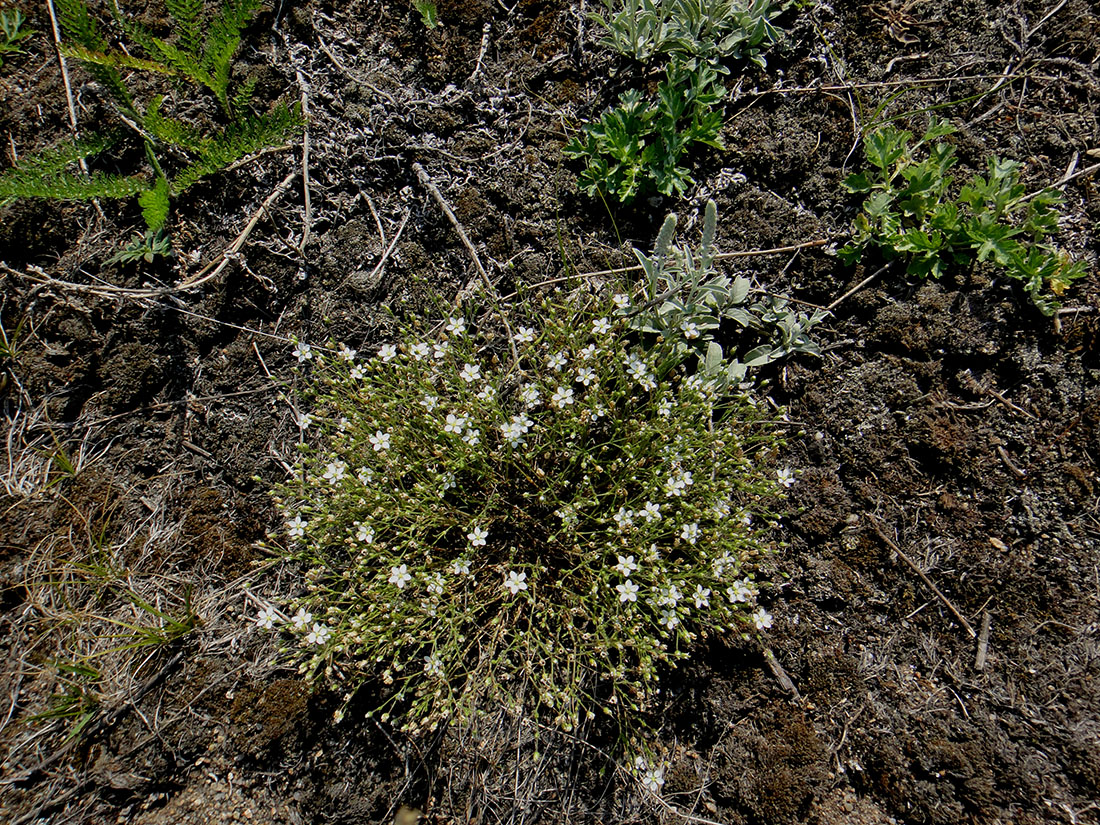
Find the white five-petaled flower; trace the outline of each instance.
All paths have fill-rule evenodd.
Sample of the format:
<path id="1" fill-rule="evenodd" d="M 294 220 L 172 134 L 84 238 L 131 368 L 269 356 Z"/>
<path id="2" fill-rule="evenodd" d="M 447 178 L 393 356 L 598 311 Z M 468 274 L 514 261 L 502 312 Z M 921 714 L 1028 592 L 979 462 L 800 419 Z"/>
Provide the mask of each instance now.
<path id="1" fill-rule="evenodd" d="M 460 373 L 460 377 L 467 383 L 472 383 L 481 377 L 480 367 L 476 364 L 466 364 Z"/>
<path id="2" fill-rule="evenodd" d="M 476 398 L 486 401 L 492 400 L 497 393 L 491 384 L 486 383 L 477 394 Z"/>
<path id="3" fill-rule="evenodd" d="M 714 561 L 712 567 L 715 578 L 719 579 L 723 578 L 727 567 L 734 567 L 736 571 L 737 562 L 729 552 L 725 551 L 722 556 Z"/>
<path id="4" fill-rule="evenodd" d="M 587 387 L 596 381 L 596 373 L 590 368 L 584 367 L 579 369 L 576 376 L 576 382 L 580 383 Z"/>
<path id="5" fill-rule="evenodd" d="M 379 430 L 373 435 L 369 437 L 369 441 L 376 452 L 384 451 L 389 449 L 391 445 L 391 438 L 390 433 Z"/>
<path id="6" fill-rule="evenodd" d="M 666 496 L 671 497 L 678 497 L 683 495 L 687 488 L 693 484 L 693 476 L 691 472 L 678 469 L 672 473 L 665 485 Z"/>
<path id="7" fill-rule="evenodd" d="M 537 406 L 540 401 L 540 393 L 538 387 L 532 384 L 526 384 L 520 388 L 519 395 L 520 400 L 529 408 Z"/>
<path id="8" fill-rule="evenodd" d="M 513 422 L 503 424 L 500 428 L 503 438 L 511 447 L 516 447 L 524 443 L 523 438 L 523 431 Z"/>
<path id="9" fill-rule="evenodd" d="M 433 654 L 424 656 L 424 672 L 429 676 L 442 676 L 444 673 L 442 661 L 439 656 Z"/>
<path id="10" fill-rule="evenodd" d="M 669 608 L 662 611 L 659 623 L 665 626 L 667 629 L 672 630 L 680 624 L 680 619 L 674 609 Z"/>
<path id="11" fill-rule="evenodd" d="M 661 517 L 660 509 L 660 505 L 652 502 L 647 502 L 640 514 L 645 518 L 647 522 L 659 521 Z"/>
<path id="12" fill-rule="evenodd" d="M 384 362 L 388 362 L 397 356 L 397 347 L 391 344 L 381 346 L 378 352 L 378 357 Z"/>
<path id="13" fill-rule="evenodd" d="M 353 361 L 357 353 L 357 350 L 348 347 L 346 344 L 342 343 L 339 348 L 339 357 L 344 360 L 349 362 Z"/>
<path id="14" fill-rule="evenodd" d="M 311 360 L 314 356 L 311 345 L 301 342 L 296 342 L 293 354 L 300 364 Z"/>
<path id="15" fill-rule="evenodd" d="M 469 541 L 471 547 L 485 546 L 488 535 L 488 530 L 478 526 L 474 526 L 471 532 L 467 534 L 467 538 Z"/>
<path id="16" fill-rule="evenodd" d="M 634 513 L 632 510 L 628 510 L 624 507 L 620 507 L 619 511 L 612 517 L 620 530 L 624 530 L 625 528 L 633 525 L 633 519 Z"/>
<path id="17" fill-rule="evenodd" d="M 663 399 L 658 406 L 657 410 L 657 414 L 662 417 L 670 417 L 673 407 L 671 400 L 667 399 Z"/>
<path id="18" fill-rule="evenodd" d="M 480 442 L 480 430 L 475 428 L 467 428 L 462 438 L 465 443 L 472 447 L 477 446 Z"/>
<path id="19" fill-rule="evenodd" d="M 709 597 L 711 593 L 711 589 L 705 588 L 700 584 L 698 584 L 693 595 L 694 603 L 696 608 L 703 608 L 709 606 Z"/>
<path id="20" fill-rule="evenodd" d="M 773 617 L 767 610 L 762 607 L 758 607 L 758 609 L 752 614 L 750 618 L 754 626 L 759 630 L 764 630 L 770 628 L 773 624 Z"/>
<path id="21" fill-rule="evenodd" d="M 586 360 L 592 357 L 596 354 L 597 349 L 596 345 L 592 344 L 580 350 L 577 354 L 578 360 Z"/>
<path id="22" fill-rule="evenodd" d="M 555 371 L 560 371 L 567 363 L 567 359 L 564 352 L 557 352 L 549 357 L 547 360 L 547 366 Z"/>
<path id="23" fill-rule="evenodd" d="M 388 582 L 395 585 L 400 589 L 404 588 L 408 582 L 412 580 L 412 576 L 408 571 L 407 565 L 403 564 L 391 567 L 391 570 Z"/>
<path id="24" fill-rule="evenodd" d="M 374 530 L 368 525 L 356 522 L 357 529 L 356 536 L 357 540 L 366 544 L 370 544 L 373 543 L 375 535 Z"/>
<path id="25" fill-rule="evenodd" d="M 359 468 L 357 472 L 357 478 L 364 486 L 371 484 L 373 481 L 374 475 L 374 471 L 369 468 L 364 466 Z"/>
<path id="26" fill-rule="evenodd" d="M 300 514 L 296 514 L 294 518 L 286 522 L 288 537 L 292 539 L 299 539 L 304 537 L 306 527 L 308 526 L 308 522 L 302 518 Z"/>
<path id="27" fill-rule="evenodd" d="M 452 562 L 451 567 L 452 573 L 456 575 L 470 575 L 470 563 L 468 559 L 459 557 Z"/>
<path id="28" fill-rule="evenodd" d="M 446 326 L 446 331 L 454 335 L 461 335 L 464 333 L 466 328 L 464 319 L 461 317 L 450 317 Z"/>
<path id="29" fill-rule="evenodd" d="M 611 324 L 609 319 L 605 317 L 593 321 L 592 328 L 592 332 L 597 335 L 607 334 L 611 329 Z"/>
<path id="30" fill-rule="evenodd" d="M 431 594 L 440 595 L 444 592 L 445 582 L 442 574 L 437 572 L 428 577 L 427 591 Z"/>
<path id="31" fill-rule="evenodd" d="M 625 577 L 629 577 L 638 567 L 634 555 L 623 556 L 617 554 L 618 564 L 613 567 L 614 570 Z"/>
<path id="32" fill-rule="evenodd" d="M 311 426 L 315 418 L 310 413 L 301 413 L 297 415 L 297 424 L 301 430 L 306 430 Z"/>
<path id="33" fill-rule="evenodd" d="M 519 591 L 528 589 L 526 572 L 509 571 L 505 580 L 504 585 L 511 593 L 514 597 Z"/>
<path id="34" fill-rule="evenodd" d="M 535 337 L 535 330 L 529 327 L 521 326 L 517 332 L 514 339 L 516 343 L 524 344 L 533 342 Z"/>
<path id="35" fill-rule="evenodd" d="M 700 534 L 698 523 L 694 522 L 683 525 L 681 532 L 681 538 L 692 545 L 696 544 Z"/>
<path id="36" fill-rule="evenodd" d="M 574 403 L 574 394 L 572 388 L 561 386 L 555 390 L 550 402 L 551 406 L 561 409 Z"/>
<path id="37" fill-rule="evenodd" d="M 350 371 L 349 377 L 354 380 L 361 380 L 366 377 L 366 372 L 362 365 L 355 364 Z"/>
<path id="38" fill-rule="evenodd" d="M 665 781 L 664 776 L 664 766 L 659 766 L 654 768 L 647 768 L 641 775 L 640 780 L 642 784 L 646 789 L 655 794 L 659 792 Z"/>
<path id="39" fill-rule="evenodd" d="M 322 646 L 327 642 L 331 635 L 331 630 L 323 624 L 314 624 L 310 632 L 306 638 L 306 642 L 313 645 Z"/>
<path id="40" fill-rule="evenodd" d="M 627 307 L 630 303 L 630 299 L 628 295 L 620 293 L 614 295 L 612 299 L 617 308 L 621 309 Z"/>
<path id="41" fill-rule="evenodd" d="M 789 468 L 785 468 L 777 470 L 777 476 L 779 484 L 786 488 L 789 488 L 795 484 L 797 480 L 794 471 Z"/>
<path id="42" fill-rule="evenodd" d="M 695 322 L 685 321 L 680 324 L 680 328 L 685 338 L 690 339 L 695 339 L 700 336 L 700 332 Z"/>
<path id="43" fill-rule="evenodd" d="M 273 628 L 274 624 L 278 619 L 278 613 L 271 607 L 267 607 L 260 610 L 257 614 L 256 623 L 258 627 L 269 630 Z"/>
<path id="44" fill-rule="evenodd" d="M 450 346 L 446 340 L 433 345 L 433 357 L 438 360 L 443 359 L 446 355 Z"/>
<path id="45" fill-rule="evenodd" d="M 713 505 L 712 512 L 716 518 L 722 519 L 730 515 L 732 508 L 729 499 L 720 500 Z"/>
<path id="46" fill-rule="evenodd" d="M 441 479 L 442 484 L 441 487 L 443 493 L 450 489 L 456 487 L 456 479 L 454 474 L 450 472 L 442 474 Z"/>
<path id="47" fill-rule="evenodd" d="M 444 428 L 445 432 L 452 433 L 457 435 L 461 433 L 465 427 L 466 423 L 466 418 L 449 412 L 446 417 Z"/>
<path id="48" fill-rule="evenodd" d="M 734 582 L 726 591 L 727 596 L 730 602 L 735 603 L 749 602 L 757 595 L 758 591 L 756 587 L 747 579 L 742 579 Z"/>
<path id="49" fill-rule="evenodd" d="M 311 613 L 304 608 L 300 608 L 292 619 L 292 623 L 295 629 L 300 631 L 303 630 L 312 623 L 313 617 Z"/>
<path id="50" fill-rule="evenodd" d="M 638 593 L 640 588 L 628 578 L 624 583 L 615 586 L 619 594 L 619 600 L 621 603 L 632 602 L 636 602 Z"/>
<path id="51" fill-rule="evenodd" d="M 322 477 L 332 485 L 340 481 L 346 476 L 347 464 L 341 460 L 337 460 L 327 464 Z"/>
<path id="52" fill-rule="evenodd" d="M 423 342 L 419 342 L 414 344 L 408 349 L 414 360 L 421 361 L 430 354 L 430 348 L 428 344 Z"/>
<path id="53" fill-rule="evenodd" d="M 420 402 L 428 411 L 432 411 L 438 406 L 438 396 L 429 394 L 425 394 Z"/>

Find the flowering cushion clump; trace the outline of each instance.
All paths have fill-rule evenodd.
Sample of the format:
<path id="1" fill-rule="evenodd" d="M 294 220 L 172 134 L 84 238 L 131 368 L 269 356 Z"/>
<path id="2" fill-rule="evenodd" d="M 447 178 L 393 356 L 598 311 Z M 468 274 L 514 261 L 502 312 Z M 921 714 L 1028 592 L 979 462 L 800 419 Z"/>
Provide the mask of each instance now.
<path id="1" fill-rule="evenodd" d="M 640 350 L 627 339 L 611 307 L 545 302 L 533 312 L 544 319 L 541 330 L 520 325 L 509 342 L 503 332 L 474 330 L 474 320 L 455 315 L 426 335 L 413 331 L 363 358 L 346 348 L 313 349 L 307 382 L 318 446 L 305 447 L 293 478 L 278 491 L 292 554 L 307 566 L 307 590 L 291 607 L 302 672 L 353 688 L 371 681 L 384 690 L 381 705 L 413 731 L 465 716 L 489 699 L 517 705 L 522 701 L 566 730 L 602 711 L 625 723 L 637 720 L 654 695 L 661 667 L 684 657 L 689 643 L 699 635 L 764 629 L 772 619 L 757 603 L 749 561 L 758 554 L 779 484 L 766 463 L 777 443 L 776 428 L 747 397 L 718 398 L 715 388 L 685 371 L 670 350 Z"/>

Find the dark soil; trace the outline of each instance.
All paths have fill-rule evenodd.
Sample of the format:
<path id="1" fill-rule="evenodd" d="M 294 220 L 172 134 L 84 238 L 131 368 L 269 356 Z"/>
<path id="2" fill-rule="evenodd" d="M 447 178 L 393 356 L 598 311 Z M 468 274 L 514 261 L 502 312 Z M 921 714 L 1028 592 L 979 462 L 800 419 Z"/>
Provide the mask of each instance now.
<path id="1" fill-rule="evenodd" d="M 292 406 L 268 377 L 291 377 L 291 338 L 371 348 L 397 316 L 439 311 L 477 279 L 468 252 L 413 170 L 419 162 L 448 200 L 501 290 L 633 262 L 629 246 L 647 248 L 667 211 L 680 213 L 682 238 L 691 238 L 707 197 L 718 201 L 720 250 L 762 249 L 827 238 L 830 246 L 737 261 L 759 285 L 825 306 L 874 270 L 846 267 L 835 255 L 859 204 L 839 184 L 861 162 L 856 131 L 878 114 L 920 130 L 932 108 L 958 125 L 959 178 L 983 171 L 990 153 L 1020 160 L 1030 190 L 1096 163 L 1100 137 L 1100 15 L 1086 0 L 806 4 L 783 14 L 786 41 L 768 54 L 768 67 L 732 66 L 724 150 L 692 156 L 697 187 L 682 201 L 659 199 L 609 211 L 576 191 L 576 168 L 560 156 L 569 127 L 600 112 L 635 75 L 597 42 L 589 5 L 550 0 L 440 2 L 441 28 L 426 31 L 410 4 L 276 3 L 245 34 L 240 70 L 259 72 L 262 99 L 299 99 L 308 80 L 310 212 L 303 201 L 301 145 L 270 153 L 194 187 L 175 206 L 171 227 L 178 258 L 151 266 L 105 263 L 141 224 L 136 204 L 22 202 L 0 208 L 1 326 L 17 351 L 0 357 L 5 460 L 0 463 L 0 759 L 0 821 L 15 823 L 389 822 L 403 803 L 424 810 L 428 822 L 710 821 L 740 825 L 795 823 L 1100 823 L 1100 281 L 1093 272 L 1064 297 L 1077 311 L 1045 319 L 1015 286 L 981 266 L 921 285 L 887 274 L 844 301 L 818 330 L 826 355 L 794 359 L 764 375 L 769 396 L 791 412 L 788 464 L 800 472 L 769 568 L 770 655 L 754 643 L 710 639 L 670 685 L 662 733 L 671 754 L 663 808 L 601 774 L 598 754 L 553 758 L 537 799 L 509 797 L 517 767 L 485 740 L 410 747 L 391 730 L 353 713 L 334 719 L 342 697 L 310 688 L 277 662 L 275 642 L 254 627 L 257 599 L 284 600 L 300 586 L 299 571 L 262 548 L 280 524 L 266 490 L 282 477 L 299 435 Z M 69 114 L 45 8 L 25 9 L 37 34 L 0 68 L 0 125 L 9 162 L 67 135 Z M 287 173 L 300 175 L 255 227 L 238 260 L 201 288 L 148 299 L 102 288 L 174 285 L 222 253 Z M 1096 268 L 1100 204 L 1092 174 L 1068 182 L 1060 244 Z M 196 616 L 191 632 L 138 651 L 108 651 L 119 620 L 159 626 L 127 593 L 174 617 Z M 89 77 L 70 60 L 77 120 L 90 125 L 113 117 Z M 64 693 L 84 697 L 61 719 L 38 718 Z M 899 554 L 917 566 L 967 622 L 969 630 Z M 57 667 L 93 660 L 97 679 Z M 146 23 L 164 22 L 160 2 L 148 3 Z M 87 710 L 88 727 L 67 737 Z"/>

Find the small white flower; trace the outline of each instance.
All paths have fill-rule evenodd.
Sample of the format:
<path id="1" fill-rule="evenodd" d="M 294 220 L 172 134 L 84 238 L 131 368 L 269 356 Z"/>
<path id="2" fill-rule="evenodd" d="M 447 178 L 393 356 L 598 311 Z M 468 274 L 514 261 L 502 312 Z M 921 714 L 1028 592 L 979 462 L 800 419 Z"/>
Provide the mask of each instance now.
<path id="1" fill-rule="evenodd" d="M 475 428 L 468 428 L 462 437 L 464 442 L 473 447 L 477 446 L 480 442 L 480 430 Z"/>
<path id="2" fill-rule="evenodd" d="M 278 619 L 278 613 L 271 607 L 267 607 L 260 610 L 257 614 L 256 623 L 258 627 L 269 630 L 273 628 L 274 624 Z"/>
<path id="3" fill-rule="evenodd" d="M 311 624 L 313 620 L 312 614 L 304 608 L 300 608 L 292 619 L 292 623 L 295 629 L 300 631 L 303 630 Z"/>
<path id="4" fill-rule="evenodd" d="M 452 573 L 456 575 L 470 575 L 470 563 L 468 559 L 462 558 L 458 558 L 453 561 L 451 567 Z"/>
<path id="5" fill-rule="evenodd" d="M 520 432 L 526 434 L 533 425 L 533 421 L 524 414 L 521 414 L 513 416 L 512 423 Z"/>
<path id="6" fill-rule="evenodd" d="M 345 416 L 341 416 L 337 422 L 337 428 L 339 432 L 346 432 L 350 424 L 350 420 Z"/>
<path id="7" fill-rule="evenodd" d="M 435 654 L 424 656 L 424 672 L 429 676 L 435 677 L 444 675 L 442 660 Z"/>
<path id="8" fill-rule="evenodd" d="M 539 405 L 540 400 L 540 392 L 538 387 L 532 384 L 525 384 L 520 388 L 519 395 L 520 400 L 529 408 Z"/>
<path id="9" fill-rule="evenodd" d="M 700 332 L 697 326 L 694 322 L 685 321 L 681 323 L 680 328 L 683 334 L 686 339 L 695 339 L 700 336 Z"/>
<path id="10" fill-rule="evenodd" d="M 446 417 L 444 428 L 445 432 L 452 433 L 456 435 L 461 434 L 466 424 L 466 418 L 449 412 Z"/>
<path id="11" fill-rule="evenodd" d="M 664 776 L 664 767 L 652 768 L 644 772 L 641 777 L 641 782 L 646 789 L 655 794 L 659 792 L 665 781 Z"/>
<path id="12" fill-rule="evenodd" d="M 306 638 L 307 643 L 319 646 L 323 646 L 327 642 L 331 635 L 331 630 L 323 624 L 314 624 L 310 632 Z"/>
<path id="13" fill-rule="evenodd" d="M 467 383 L 472 383 L 481 377 L 480 368 L 478 364 L 466 364 L 460 373 L 460 377 Z"/>
<path id="14" fill-rule="evenodd" d="M 504 585 L 511 593 L 514 597 L 519 591 L 528 589 L 526 572 L 520 571 L 521 572 L 511 571 L 507 574 Z"/>
<path id="15" fill-rule="evenodd" d="M 694 522 L 683 525 L 681 532 L 681 538 L 692 545 L 696 544 L 700 534 L 700 530 L 698 524 Z"/>
<path id="16" fill-rule="evenodd" d="M 715 503 L 712 508 L 712 512 L 716 518 L 723 519 L 729 516 L 732 510 L 731 503 L 728 499 L 724 500 L 721 500 Z"/>
<path id="17" fill-rule="evenodd" d="M 297 424 L 301 430 L 306 430 L 311 426 L 315 419 L 310 413 L 302 413 L 297 415 Z"/>
<path id="18" fill-rule="evenodd" d="M 722 556 L 714 561 L 712 567 L 715 578 L 719 579 L 723 578 L 727 567 L 733 567 L 736 572 L 737 563 L 729 551 L 725 551 Z"/>
<path id="19" fill-rule="evenodd" d="M 442 574 L 438 572 L 428 577 L 428 581 L 427 590 L 429 594 L 442 595 L 445 588 L 445 582 Z"/>
<path id="20" fill-rule="evenodd" d="M 299 363 L 304 363 L 313 359 L 314 355 L 311 345 L 296 341 L 293 353 Z"/>
<path id="21" fill-rule="evenodd" d="M 369 485 L 373 482 L 374 475 L 374 471 L 367 467 L 361 467 L 357 472 L 357 478 L 364 486 Z"/>
<path id="22" fill-rule="evenodd" d="M 421 361 L 430 354 L 430 348 L 428 344 L 423 342 L 419 342 L 412 345 L 409 349 L 410 355 L 417 361 Z"/>
<path id="23" fill-rule="evenodd" d="M 745 526 L 751 526 L 753 522 L 753 518 L 752 514 L 747 511 L 743 511 L 741 514 L 741 523 Z"/>
<path id="24" fill-rule="evenodd" d="M 728 598 L 731 603 L 742 603 L 749 602 L 757 595 L 758 591 L 756 587 L 747 579 L 736 580 L 731 587 L 727 588 L 726 593 Z"/>
<path id="25" fill-rule="evenodd" d="M 633 520 L 634 512 L 621 506 L 619 510 L 613 517 L 619 529 L 624 530 L 625 528 L 633 525 Z"/>
<path id="26" fill-rule="evenodd" d="M 638 566 L 633 555 L 625 556 L 617 554 L 618 564 L 612 569 L 625 577 L 629 577 L 632 573 L 638 569 Z"/>
<path id="27" fill-rule="evenodd" d="M 623 583 L 618 585 L 614 588 L 618 591 L 620 603 L 632 602 L 636 602 L 638 593 L 640 588 L 629 579 Z"/>
<path id="28" fill-rule="evenodd" d="M 347 464 L 341 460 L 337 460 L 327 464 L 322 477 L 331 484 L 336 484 L 346 476 Z"/>
<path id="29" fill-rule="evenodd" d="M 558 352 L 547 358 L 547 366 L 554 371 L 560 371 L 567 363 L 567 359 L 564 352 Z"/>
<path id="30" fill-rule="evenodd" d="M 387 582 L 395 585 L 400 589 L 404 589 L 407 583 L 412 580 L 412 576 L 408 571 L 407 565 L 403 564 L 391 567 L 391 572 Z"/>
<path id="31" fill-rule="evenodd" d="M 397 348 L 391 344 L 381 346 L 378 352 L 378 356 L 382 361 L 387 363 L 395 358 L 397 354 Z"/>
<path id="32" fill-rule="evenodd" d="M 670 417 L 673 407 L 672 402 L 668 399 L 664 399 L 659 403 L 657 410 L 657 414 L 662 417 Z"/>
<path id="33" fill-rule="evenodd" d="M 596 381 L 596 374 L 591 368 L 585 367 L 578 370 L 575 381 L 588 387 Z"/>
<path id="34" fill-rule="evenodd" d="M 598 403 L 592 408 L 591 412 L 593 420 L 598 420 L 607 415 L 607 409 L 605 405 L 601 403 Z"/>
<path id="35" fill-rule="evenodd" d="M 425 394 L 419 403 L 429 411 L 435 410 L 438 405 L 438 396 L 429 394 Z"/>
<path id="36" fill-rule="evenodd" d="M 453 335 L 462 335 L 465 331 L 466 327 L 464 319 L 461 317 L 450 317 L 445 328 L 447 332 Z"/>
<path id="37" fill-rule="evenodd" d="M 602 335 L 608 333 L 611 329 L 611 324 L 608 318 L 604 317 L 593 322 L 592 327 L 592 332 L 597 335 Z"/>
<path id="38" fill-rule="evenodd" d="M 353 361 L 357 353 L 357 350 L 350 348 L 345 344 L 342 343 L 339 348 L 338 356 L 342 359 L 349 362 Z"/>
<path id="39" fill-rule="evenodd" d="M 494 399 L 496 395 L 496 391 L 490 384 L 486 383 L 478 393 L 476 397 L 481 400 L 486 401 Z"/>
<path id="40" fill-rule="evenodd" d="M 655 521 L 659 521 L 661 517 L 660 510 L 660 505 L 652 502 L 647 502 L 640 514 L 650 523 Z"/>
<path id="41" fill-rule="evenodd" d="M 665 626 L 667 629 L 672 630 L 680 624 L 680 619 L 675 610 L 670 608 L 663 610 L 660 618 L 659 623 Z"/>
<path id="42" fill-rule="evenodd" d="M 374 530 L 368 525 L 356 522 L 357 529 L 356 536 L 358 541 L 367 544 L 373 543 L 375 535 Z"/>
<path id="43" fill-rule="evenodd" d="M 441 475 L 441 481 L 442 483 L 441 488 L 444 493 L 450 489 L 456 487 L 456 483 L 455 474 L 448 472 Z"/>
<path id="44" fill-rule="evenodd" d="M 789 468 L 778 469 L 776 474 L 780 485 L 786 488 L 789 488 L 795 484 L 797 480 L 793 471 Z"/>
<path id="45" fill-rule="evenodd" d="M 384 451 L 389 449 L 391 445 L 391 437 L 389 432 L 384 432 L 379 430 L 373 435 L 369 437 L 369 441 L 376 452 Z"/>
<path id="46" fill-rule="evenodd" d="M 535 330 L 532 328 L 521 326 L 517 332 L 514 339 L 517 344 L 524 344 L 533 342 L 535 337 Z"/>
<path id="47" fill-rule="evenodd" d="M 655 603 L 659 606 L 664 607 L 675 607 L 684 595 L 675 584 L 663 587 L 659 592 Z"/>
<path id="48" fill-rule="evenodd" d="M 586 347 L 579 351 L 577 355 L 578 359 L 582 360 L 586 360 L 593 357 L 596 354 L 597 348 L 594 344 Z"/>
<path id="49" fill-rule="evenodd" d="M 292 519 L 286 522 L 288 537 L 292 539 L 298 539 L 303 538 L 305 534 L 305 530 L 308 525 L 307 521 L 302 519 L 301 515 L 299 514 Z"/>
<path id="50" fill-rule="evenodd" d="M 524 443 L 523 438 L 523 432 L 513 423 L 506 423 L 500 427 L 503 438 L 512 448 L 517 447 Z"/>
<path id="51" fill-rule="evenodd" d="M 574 403 L 574 394 L 572 388 L 561 386 L 555 390 L 550 402 L 551 406 L 561 409 Z"/>
<path id="52" fill-rule="evenodd" d="M 449 348 L 449 344 L 446 340 L 433 345 L 433 357 L 437 360 L 443 359 L 447 354 Z"/>
<path id="53" fill-rule="evenodd" d="M 764 630 L 773 626 L 773 618 L 771 614 L 762 607 L 758 607 L 758 609 L 752 614 L 750 618 L 754 626 L 759 630 Z"/>
<path id="54" fill-rule="evenodd" d="M 362 380 L 366 375 L 365 369 L 360 365 L 356 364 L 351 368 L 349 375 L 352 380 Z"/>
<path id="55" fill-rule="evenodd" d="M 695 607 L 699 609 L 709 606 L 709 597 L 711 593 L 710 589 L 704 588 L 701 584 L 697 586 L 693 596 Z"/>
<path id="56" fill-rule="evenodd" d="M 677 469 L 666 482 L 665 486 L 666 496 L 671 497 L 678 497 L 684 495 L 686 488 L 693 484 L 693 476 L 691 472 Z"/>
<path id="57" fill-rule="evenodd" d="M 631 302 L 629 296 L 625 294 L 620 293 L 613 296 L 613 301 L 617 308 L 622 309 L 628 306 Z"/>
<path id="58" fill-rule="evenodd" d="M 467 534 L 467 538 L 469 541 L 471 547 L 485 546 L 488 535 L 488 530 L 475 525 L 471 532 Z"/>

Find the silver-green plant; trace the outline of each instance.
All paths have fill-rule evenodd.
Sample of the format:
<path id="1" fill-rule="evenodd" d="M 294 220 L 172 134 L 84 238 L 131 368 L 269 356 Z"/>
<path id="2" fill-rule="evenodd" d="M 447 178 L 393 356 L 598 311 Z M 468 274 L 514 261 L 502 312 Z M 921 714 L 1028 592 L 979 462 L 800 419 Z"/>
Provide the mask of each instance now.
<path id="1" fill-rule="evenodd" d="M 608 31 L 600 43 L 642 63 L 662 54 L 713 66 L 722 72 L 720 61 L 746 59 L 764 67 L 766 62 L 762 52 L 780 41 L 781 33 L 772 22 L 788 4 L 774 0 L 604 0 L 606 15 L 593 14 L 592 18 Z"/>
<path id="2" fill-rule="evenodd" d="M 727 387 L 744 380 L 749 369 L 760 367 L 796 353 L 820 354 L 820 348 L 808 333 L 828 315 L 819 309 L 810 314 L 791 309 L 789 299 L 764 292 L 752 292 L 750 280 L 742 276 L 728 277 L 716 271 L 714 240 L 717 222 L 717 205 L 711 200 L 706 204 L 700 245 L 697 252 L 673 244 L 677 222 L 676 214 L 670 214 L 663 223 L 651 255 L 634 250 L 645 276 L 643 299 L 626 301 L 616 312 L 626 318 L 630 328 L 644 334 L 657 335 L 682 357 L 697 354 L 703 374 Z M 737 356 L 727 356 L 716 339 L 724 319 L 763 338 L 764 342 Z"/>
<path id="3" fill-rule="evenodd" d="M 541 329 L 517 325 L 511 343 L 486 320 L 456 314 L 429 331 L 410 329 L 364 358 L 349 348 L 296 346 L 310 437 L 290 479 L 276 490 L 292 558 L 304 564 L 306 587 L 285 609 L 286 623 L 271 610 L 262 611 L 258 623 L 283 630 L 303 675 L 348 693 L 367 685 L 380 714 L 414 732 L 470 718 L 489 707 L 538 716 L 567 731 L 598 716 L 608 716 L 629 751 L 655 703 L 662 674 L 684 658 L 699 637 L 758 632 L 772 623 L 752 581 L 753 561 L 767 549 L 766 534 L 785 476 L 769 467 L 781 439 L 776 424 L 744 394 L 721 398 L 715 383 L 686 372 L 677 351 L 663 343 L 644 351 L 631 344 L 609 301 L 574 297 L 529 304 L 525 314 L 544 319 Z"/>
<path id="4" fill-rule="evenodd" d="M 22 12 L 17 8 L 0 9 L 0 66 L 3 66 L 3 57 L 7 55 L 23 53 L 20 43 L 34 34 L 34 30 L 22 27 L 26 20 Z"/>

